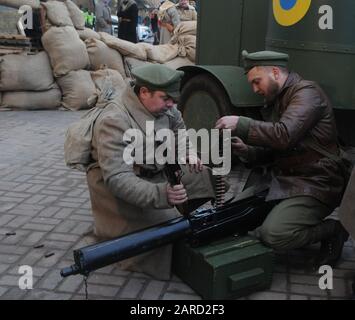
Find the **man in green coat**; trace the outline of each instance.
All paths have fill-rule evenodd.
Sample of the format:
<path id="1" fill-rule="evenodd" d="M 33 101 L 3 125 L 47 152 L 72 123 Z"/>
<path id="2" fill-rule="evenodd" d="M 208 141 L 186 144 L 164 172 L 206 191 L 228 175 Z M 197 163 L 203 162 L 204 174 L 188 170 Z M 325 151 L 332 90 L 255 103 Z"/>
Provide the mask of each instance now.
<path id="1" fill-rule="evenodd" d="M 105 239 L 112 238 L 155 225 L 182 215 L 174 206 L 188 203 L 191 209 L 213 198 L 214 194 L 209 173 L 191 149 L 186 158 L 190 163 L 189 170 L 182 165 L 183 174 L 181 185 L 170 186 L 164 173 L 165 164 L 161 163 L 157 157 L 150 158 L 151 152 L 159 146 L 158 141 L 153 141 L 153 146 L 148 143 L 149 135 L 162 129 L 170 129 L 176 140 L 179 130 L 185 128 L 181 114 L 177 109 L 174 102 L 179 96 L 180 82 L 183 72 L 170 69 L 162 65 L 149 65 L 134 69 L 132 73 L 136 79 L 135 88 L 127 87 L 120 99 L 107 105 L 97 119 L 94 126 L 91 152 L 92 162 L 87 171 L 87 177 L 95 226 L 94 230 L 96 235 Z M 120 262 L 123 269 L 146 273 L 158 279 L 169 279 L 171 269 L 171 244 L 164 247 L 142 255 Z M 139 162 L 138 157 L 132 161 L 129 157 L 133 150 L 129 149 L 132 145 L 127 137 L 133 133 L 142 134 L 144 142 L 135 149 L 135 155 L 142 151 L 144 158 L 144 163 Z M 148 122 L 155 127 L 147 126 Z"/>
<path id="2" fill-rule="evenodd" d="M 236 138 L 233 148 L 243 161 L 256 164 L 267 160 L 271 165 L 271 180 L 267 201 L 273 201 L 275 205 L 259 230 L 261 239 L 272 248 L 284 250 L 298 248 L 321 241 L 321 250 L 315 265 L 329 265 L 334 266 L 340 257 L 344 243 L 349 235 L 338 221 L 330 219 L 324 220 L 339 205 L 346 180 L 337 162 L 332 158 L 339 157 L 339 152 L 335 122 L 330 101 L 322 90 L 316 83 L 302 79 L 298 74 L 288 71 L 287 64 L 289 58 L 287 54 L 268 51 L 250 53 L 243 51 L 244 65 L 248 80 L 255 93 L 262 95 L 265 99 L 265 106 L 261 111 L 264 121 L 257 121 L 247 117 L 229 116 L 221 118 L 215 126 L 220 129 L 231 129 Z"/>

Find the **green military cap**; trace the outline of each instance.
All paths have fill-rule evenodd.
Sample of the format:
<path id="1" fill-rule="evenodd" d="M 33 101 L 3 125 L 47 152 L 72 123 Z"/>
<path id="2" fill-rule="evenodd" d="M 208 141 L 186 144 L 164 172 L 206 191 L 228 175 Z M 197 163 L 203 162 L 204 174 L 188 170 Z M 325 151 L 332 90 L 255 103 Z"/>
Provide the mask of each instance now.
<path id="1" fill-rule="evenodd" d="M 244 62 L 244 68 L 247 74 L 253 67 L 260 66 L 274 66 L 287 67 L 287 64 L 289 59 L 289 55 L 284 53 L 277 52 L 271 51 L 262 51 L 251 53 L 249 53 L 245 50 L 243 50 L 242 54 Z"/>
<path id="2" fill-rule="evenodd" d="M 177 100 L 180 96 L 180 88 L 181 80 L 185 72 L 181 71 L 175 70 L 160 64 L 152 64 L 135 68 L 132 70 L 132 74 L 136 81 L 136 85 L 147 87 L 148 89 L 158 91 L 163 91 L 175 100 Z"/>

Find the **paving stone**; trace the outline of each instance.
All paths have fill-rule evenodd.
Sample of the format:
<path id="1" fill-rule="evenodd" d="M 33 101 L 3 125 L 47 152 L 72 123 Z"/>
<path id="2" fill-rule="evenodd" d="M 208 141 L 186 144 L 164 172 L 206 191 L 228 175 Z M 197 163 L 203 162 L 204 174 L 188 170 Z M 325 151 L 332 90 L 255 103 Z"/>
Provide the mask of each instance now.
<path id="1" fill-rule="evenodd" d="M 75 293 L 83 283 L 83 277 L 79 276 L 74 276 L 76 277 L 70 277 L 64 280 L 58 288 L 59 291 L 61 291 Z"/>
<path id="2" fill-rule="evenodd" d="M 55 226 L 53 225 L 43 224 L 31 223 L 27 223 L 21 228 L 26 229 L 28 229 L 38 231 L 49 231 L 55 228 Z"/>
<path id="3" fill-rule="evenodd" d="M 92 284 L 111 285 L 117 286 L 121 286 L 125 283 L 126 279 L 123 277 L 108 275 L 99 274 L 95 272 L 94 274 L 90 275 L 88 279 L 88 283 Z"/>
<path id="4" fill-rule="evenodd" d="M 167 291 L 177 293 L 194 293 L 194 292 L 189 286 L 182 282 L 171 282 L 168 287 L 167 290 Z"/>
<path id="5" fill-rule="evenodd" d="M 50 233 L 46 238 L 46 239 L 51 240 L 55 240 L 67 242 L 76 242 L 79 238 L 79 236 L 78 235 L 74 235 L 61 233 Z"/>
<path id="6" fill-rule="evenodd" d="M 0 257 L 0 263 L 2 263 L 9 264 L 14 263 L 20 259 L 21 257 L 20 255 L 8 254 L 1 254 Z"/>
<path id="7" fill-rule="evenodd" d="M 139 294 L 146 282 L 145 280 L 141 279 L 133 279 L 133 278 L 128 281 L 128 282 L 123 288 L 119 295 L 120 298 L 133 299 L 137 299 Z"/>
<path id="8" fill-rule="evenodd" d="M 55 270 L 50 271 L 49 273 L 44 276 L 38 284 L 37 287 L 42 289 L 53 290 L 61 283 L 65 280 L 60 276 L 60 270 L 55 269 Z"/>
<path id="9" fill-rule="evenodd" d="M 259 292 L 252 294 L 247 297 L 249 301 L 250 300 L 285 300 L 287 299 L 287 295 L 283 293 L 270 292 L 266 291 L 268 292 Z"/>
<path id="10" fill-rule="evenodd" d="M 142 300 L 157 300 L 162 297 L 164 288 L 166 287 L 166 282 L 164 281 L 151 280 L 148 284 L 143 293 L 141 297 Z"/>
<path id="11" fill-rule="evenodd" d="M 327 296 L 327 294 L 326 290 L 322 290 L 317 286 L 306 285 L 298 284 L 292 284 L 290 288 L 290 290 L 292 293 L 304 295 L 305 294 L 310 295 L 323 297 L 321 296 Z"/>
<path id="12" fill-rule="evenodd" d="M 3 296 L 8 290 L 8 288 L 4 287 L 0 287 L 0 299 L 2 295 Z"/>
<path id="13" fill-rule="evenodd" d="M 36 290 L 31 290 L 25 299 L 28 300 L 68 300 L 70 299 L 72 295 L 69 293 L 62 293 L 50 291 L 42 290 L 34 289 Z"/>
<path id="14" fill-rule="evenodd" d="M 9 222 L 6 226 L 9 227 L 14 228 L 18 228 L 22 226 L 27 223 L 27 222 L 31 220 L 31 217 L 27 216 L 17 216 L 17 217 Z"/>
<path id="15" fill-rule="evenodd" d="M 16 287 L 12 287 L 7 290 L 7 292 L 5 292 L 1 298 L 7 300 L 22 300 L 26 293 L 30 291 L 31 290 L 21 290 L 17 285 Z"/>
<path id="16" fill-rule="evenodd" d="M 109 286 L 106 285 L 106 286 L 90 284 L 88 287 L 88 289 L 89 299 L 93 299 L 94 296 L 104 297 L 108 298 L 112 298 L 112 299 L 116 296 L 119 289 L 119 287 Z M 82 295 L 86 293 L 85 292 L 84 286 L 82 286 L 78 293 Z"/>
<path id="17" fill-rule="evenodd" d="M 202 300 L 200 296 L 196 295 L 183 294 L 173 293 L 165 293 L 162 299 L 163 300 Z"/>
<path id="18" fill-rule="evenodd" d="M 23 240 L 22 244 L 28 246 L 33 246 L 39 243 L 42 239 L 46 233 L 46 232 L 37 231 L 33 231 Z"/>
<path id="19" fill-rule="evenodd" d="M 58 212 L 61 208 L 52 206 L 48 207 L 47 207 L 40 212 L 38 216 L 41 217 L 51 217 Z"/>
<path id="20" fill-rule="evenodd" d="M 15 218 L 17 217 L 14 215 L 6 214 L 2 214 L 0 217 L 0 226 L 4 226 L 9 222 Z"/>

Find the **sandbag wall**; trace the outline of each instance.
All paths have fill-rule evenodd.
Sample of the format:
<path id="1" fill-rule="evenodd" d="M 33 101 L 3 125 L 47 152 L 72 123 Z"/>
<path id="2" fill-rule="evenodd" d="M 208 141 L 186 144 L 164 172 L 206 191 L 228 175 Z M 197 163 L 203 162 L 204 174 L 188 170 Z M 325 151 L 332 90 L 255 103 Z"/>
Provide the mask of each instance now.
<path id="1" fill-rule="evenodd" d="M 0 92 L 3 94 L 0 102 L 1 107 L 10 108 L 31 110 L 36 109 L 55 109 L 59 107 L 61 102 L 61 92 L 54 80 L 48 56 L 46 52 L 41 52 L 37 54 L 11 54 L 0 57 Z"/>
<path id="2" fill-rule="evenodd" d="M 50 0 L 50 1 L 40 3 L 45 12 L 45 23 L 42 41 L 45 52 L 34 54 L 8 55 L 0 57 L 0 106 L 5 107 L 25 109 L 55 109 L 61 105 L 67 109 L 74 110 L 88 109 L 94 106 L 102 89 L 103 79 L 109 77 L 117 90 L 121 92 L 127 84 L 126 77 L 130 78 L 132 69 L 140 65 L 151 63 L 161 63 L 175 69 L 185 65 L 194 65 L 196 41 L 196 22 L 184 22 L 176 28 L 174 36 L 169 44 L 155 46 L 145 43 L 134 44 L 102 32 L 98 33 L 90 29 L 85 28 L 85 22 L 81 11 L 71 0 L 59 1 Z M 15 2 L 34 1 L 36 0 L 5 0 Z"/>
<path id="3" fill-rule="evenodd" d="M 85 29 L 85 22 L 81 11 L 72 1 L 67 0 L 63 2 L 55 1 L 49 1 L 42 4 L 46 10 L 46 25 L 48 29 L 42 36 L 42 44 L 49 56 L 54 76 L 62 92 L 62 106 L 71 110 L 75 110 L 88 109 L 94 105 L 96 100 L 91 98 L 98 95 L 99 88 L 97 88 L 92 78 L 90 71 L 96 71 L 103 67 L 108 67 L 123 70 L 122 58 L 117 52 L 110 52 L 108 47 L 98 41 L 95 31 Z M 116 71 L 116 77 L 123 81 L 122 75 Z M 109 65 L 102 65 L 109 60 Z M 88 43 L 83 42 L 87 37 Z"/>

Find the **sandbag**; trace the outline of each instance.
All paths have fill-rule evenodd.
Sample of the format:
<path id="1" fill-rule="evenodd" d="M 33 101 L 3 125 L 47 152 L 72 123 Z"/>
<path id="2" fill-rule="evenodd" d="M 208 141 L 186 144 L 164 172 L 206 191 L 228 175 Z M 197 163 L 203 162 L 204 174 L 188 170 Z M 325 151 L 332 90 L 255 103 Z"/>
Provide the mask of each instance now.
<path id="1" fill-rule="evenodd" d="M 55 109 L 59 107 L 61 103 L 61 91 L 57 88 L 46 91 L 32 92 L 33 91 L 13 92 L 3 92 L 2 97 L 2 106 L 16 109 L 27 110 L 42 110 Z"/>
<path id="2" fill-rule="evenodd" d="M 119 92 L 121 92 L 126 88 L 127 84 L 119 72 L 115 70 L 111 69 L 99 69 L 101 70 L 93 71 L 91 72 L 91 76 L 94 83 L 98 91 L 102 91 L 104 86 L 104 82 L 105 78 L 110 78 L 112 84 L 115 89 Z"/>
<path id="3" fill-rule="evenodd" d="M 147 54 L 147 60 L 163 64 L 177 57 L 178 53 L 178 45 L 169 44 L 159 45 L 153 45 L 146 43 L 140 43 L 136 45 L 142 47 L 146 50 Z"/>
<path id="4" fill-rule="evenodd" d="M 57 80 L 58 84 L 61 89 L 63 94 L 63 98 L 62 105 L 66 108 L 72 110 L 76 110 L 87 109 L 90 107 L 88 103 L 89 98 L 96 93 L 96 89 L 91 77 L 89 71 L 83 70 L 77 71 L 72 71 Z"/>
<path id="5" fill-rule="evenodd" d="M 51 27 L 42 37 L 42 43 L 50 58 L 50 60 L 55 77 L 59 77 L 67 74 L 68 72 L 77 70 L 86 69 L 90 64 L 89 57 L 86 48 L 85 43 L 79 38 L 78 34 L 74 28 L 68 26 L 66 27 Z"/>
<path id="6" fill-rule="evenodd" d="M 190 61 L 195 62 L 196 56 L 196 36 L 190 35 L 185 35 L 187 36 L 183 36 L 179 37 L 178 41 L 179 49 L 179 56 L 186 57 L 188 57 Z"/>
<path id="7" fill-rule="evenodd" d="M 112 36 L 105 32 L 99 32 L 102 41 L 108 46 L 114 49 L 119 51 L 123 56 L 128 56 L 142 60 L 147 60 L 147 55 L 146 50 L 142 47 L 138 45 L 125 40 L 120 39 Z"/>
<path id="8" fill-rule="evenodd" d="M 109 47 L 103 42 L 99 40 L 95 39 L 89 39 L 85 41 L 87 49 L 92 70 L 99 70 L 104 64 L 107 68 L 117 70 L 121 75 L 125 77 L 125 73 L 122 56 L 118 51 L 113 49 Z"/>
<path id="9" fill-rule="evenodd" d="M 26 54 L 13 54 L 0 57 L 0 91 L 43 91 L 51 89 L 55 87 L 55 84 L 49 59 L 47 53 L 44 51 L 34 55 Z"/>
<path id="10" fill-rule="evenodd" d="M 194 63 L 187 58 L 179 57 L 176 58 L 166 63 L 164 65 L 172 69 L 177 69 L 186 66 L 191 66 L 195 65 Z"/>
<path id="11" fill-rule="evenodd" d="M 65 3 L 69 12 L 70 17 L 75 28 L 77 29 L 84 30 L 85 26 L 85 19 L 82 12 L 76 4 L 70 0 L 66 0 Z"/>
<path id="12" fill-rule="evenodd" d="M 185 35 L 195 35 L 196 37 L 197 31 L 197 21 L 182 21 L 174 30 L 174 35 L 180 35 L 178 36 Z"/>
<path id="13" fill-rule="evenodd" d="M 100 35 L 96 32 L 94 30 L 87 28 L 82 29 L 84 30 L 77 30 L 77 31 L 79 35 L 80 39 L 84 41 L 88 39 L 96 39 L 100 40 Z"/>
<path id="14" fill-rule="evenodd" d="M 124 61 L 125 69 L 127 77 L 132 77 L 131 72 L 134 68 L 146 65 L 152 64 L 151 62 L 145 61 L 140 60 L 135 58 L 129 57 L 124 57 Z"/>
<path id="15" fill-rule="evenodd" d="M 49 0 L 51 1 L 46 2 L 42 2 L 42 6 L 45 8 L 46 12 L 46 16 L 51 24 L 55 26 L 73 26 L 73 23 L 70 17 L 69 11 L 64 3 L 59 1 Z"/>
<path id="16" fill-rule="evenodd" d="M 0 5 L 6 6 L 14 8 L 19 8 L 24 5 L 27 5 L 34 9 L 36 9 L 40 8 L 40 1 L 38 0 L 0 0 Z"/>

